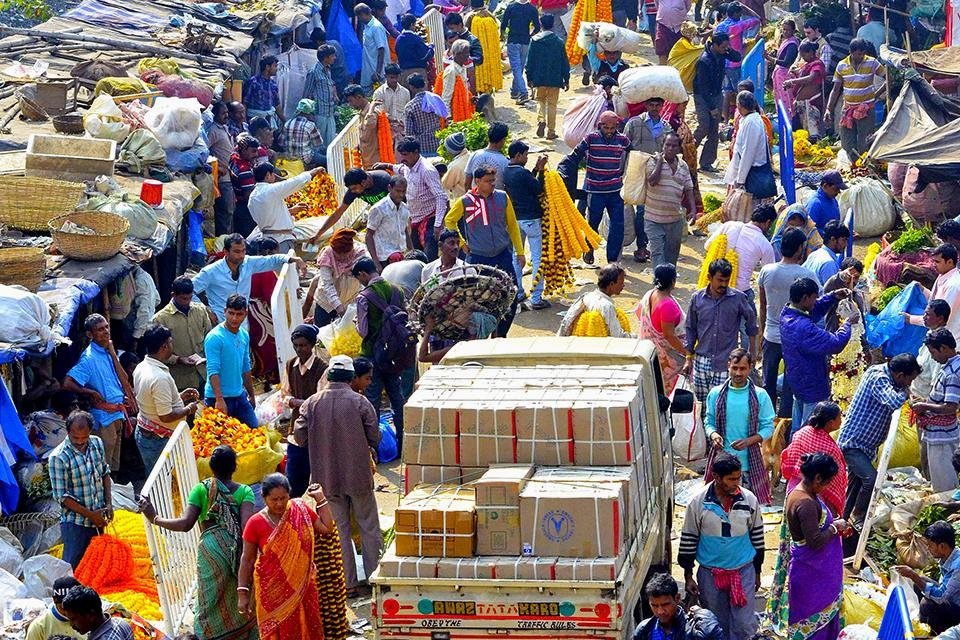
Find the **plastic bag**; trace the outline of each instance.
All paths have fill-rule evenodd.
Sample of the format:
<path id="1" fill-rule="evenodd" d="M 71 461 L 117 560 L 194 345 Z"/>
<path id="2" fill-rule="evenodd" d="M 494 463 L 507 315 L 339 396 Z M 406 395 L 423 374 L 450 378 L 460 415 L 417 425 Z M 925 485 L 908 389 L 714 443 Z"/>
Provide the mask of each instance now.
<path id="1" fill-rule="evenodd" d="M 907 607 L 911 620 L 919 619 L 920 604 L 912 582 L 900 574 L 896 568 L 890 568 L 890 577 L 889 590 L 896 586 L 901 586 L 904 594 Z"/>
<path id="2" fill-rule="evenodd" d="M 884 593 L 880 588 L 865 582 L 858 582 L 854 584 L 844 584 L 841 608 L 841 615 L 846 625 L 865 625 L 874 630 L 878 630 L 883 616 L 886 599 Z"/>
<path id="3" fill-rule="evenodd" d="M 41 352 L 45 352 L 49 343 L 53 338 L 49 308 L 42 298 L 35 294 L 18 287 L 0 285 L 0 309 L 4 309 L 0 316 L 0 342 L 10 343 L 15 347 Z"/>
<path id="4" fill-rule="evenodd" d="M 679 72 L 684 87 L 688 92 L 692 92 L 697 60 L 700 58 L 705 48 L 703 45 L 696 45 L 686 38 L 682 36 L 672 48 L 669 54 L 668 62 L 669 66 L 676 68 Z"/>
<path id="5" fill-rule="evenodd" d="M 133 131 L 120 147 L 117 165 L 122 168 L 136 174 L 142 174 L 145 168 L 153 166 L 165 167 L 166 163 L 166 155 L 162 146 L 157 138 L 150 130 L 141 128 Z"/>
<path id="6" fill-rule="evenodd" d="M 577 43 L 584 51 L 588 50 L 592 42 L 594 30 L 598 30 L 598 48 L 604 51 L 618 51 L 628 53 L 637 53 L 640 49 L 642 40 L 639 33 L 613 24 L 602 22 L 582 22 L 577 37 Z"/>
<path id="7" fill-rule="evenodd" d="M 214 94 L 213 88 L 201 81 L 184 78 L 178 75 L 165 74 L 158 69 L 144 71 L 141 75 L 142 80 L 154 85 L 167 97 L 186 98 L 184 99 L 194 98 L 205 108 L 209 106 L 213 100 Z"/>
<path id="8" fill-rule="evenodd" d="M 158 222 L 155 210 L 135 195 L 127 193 L 108 195 L 92 195 L 88 200 L 86 208 L 88 210 L 109 212 L 121 215 L 129 221 L 130 225 L 129 236 L 141 239 L 148 239 L 153 236 Z"/>
<path id="9" fill-rule="evenodd" d="M 355 323 L 356 313 L 356 302 L 347 305 L 344 316 L 319 329 L 318 337 L 330 355 L 347 355 L 354 358 L 359 355 L 362 340 L 357 331 Z"/>
<path id="10" fill-rule="evenodd" d="M 280 444 L 281 434 L 274 430 L 267 430 L 267 444 L 251 451 L 237 452 L 237 468 L 233 477 L 234 482 L 251 485 L 259 483 L 267 475 L 274 472 L 285 456 Z M 209 465 L 210 458 L 198 458 L 197 464 L 199 479 L 203 480 L 213 475 Z"/>
<path id="11" fill-rule="evenodd" d="M 72 575 L 72 569 L 69 563 L 47 554 L 42 554 L 26 559 L 23 564 L 23 583 L 29 596 L 37 598 L 49 598 L 53 596 L 52 589 L 54 581 L 62 577 Z"/>
<path id="12" fill-rule="evenodd" d="M 283 397 L 279 390 L 275 390 L 262 399 L 258 401 L 255 411 L 259 425 L 269 425 L 277 421 L 284 412 L 286 408 Z"/>
<path id="13" fill-rule="evenodd" d="M 563 117 L 563 140 L 569 147 L 573 148 L 591 132 L 596 128 L 600 114 L 605 110 L 606 98 L 602 88 L 596 87 L 593 94 L 578 99 L 568 108 Z"/>
<path id="14" fill-rule="evenodd" d="M 23 562 L 22 551 L 22 547 L 17 539 L 5 528 L 0 528 L 0 531 L 5 532 L 10 536 L 10 540 L 0 535 L 0 569 L 4 569 L 14 576 L 20 576 Z"/>
<path id="15" fill-rule="evenodd" d="M 377 448 L 377 459 L 379 463 L 387 463 L 399 458 L 398 444 L 393 424 L 393 415 L 388 412 L 381 415 L 379 419 L 380 441 Z"/>
<path id="16" fill-rule="evenodd" d="M 4 569 L 0 567 L 0 602 L 5 602 L 25 595 L 25 587 L 17 578 Z"/>
<path id="17" fill-rule="evenodd" d="M 840 632 L 837 640 L 877 640 L 878 635 L 877 631 L 866 625 L 860 624 L 847 624 Z"/>
<path id="18" fill-rule="evenodd" d="M 837 199 L 841 213 L 845 216 L 848 209 L 853 209 L 854 231 L 862 237 L 871 237 L 880 236 L 892 229 L 896 221 L 896 212 L 893 201 L 893 194 L 885 188 L 879 180 L 868 178 L 855 178 L 849 182 L 846 190 L 841 191 Z"/>
<path id="19" fill-rule="evenodd" d="M 918 283 L 913 282 L 906 286 L 878 315 L 868 314 L 865 320 L 865 334 L 869 345 L 874 348 L 882 348 L 885 357 L 892 357 L 901 353 L 909 353 L 916 356 L 926 333 L 926 327 L 907 324 L 902 316 L 904 312 L 915 315 L 923 315 L 927 301 Z"/>
<path id="20" fill-rule="evenodd" d="M 682 414 L 671 414 L 674 435 L 672 439 L 672 445 L 674 456 L 682 463 L 687 464 L 701 460 L 705 460 L 707 451 L 707 438 L 703 427 L 697 418 L 699 411 L 695 402 L 693 412 Z M 670 397 L 671 401 L 677 389 L 681 389 L 693 392 L 693 385 L 691 379 L 685 376 L 680 376 Z"/>
<path id="21" fill-rule="evenodd" d="M 161 97 L 157 99 L 154 105 L 148 113 L 145 119 L 147 126 L 156 136 L 165 150 L 173 149 L 182 150 L 191 149 L 199 136 L 202 120 L 200 103 L 194 98 L 190 99 Z"/>
<path id="22" fill-rule="evenodd" d="M 920 467 L 920 449 L 921 445 L 917 429 L 910 421 L 910 411 L 906 403 L 901 411 L 896 437 L 887 468 L 910 467 Z"/>
<path id="23" fill-rule="evenodd" d="M 646 169 L 650 154 L 640 151 L 629 151 L 624 177 L 622 195 L 625 204 L 636 205 L 641 205 L 645 204 L 646 188 Z"/>
<path id="24" fill-rule="evenodd" d="M 683 103 L 688 100 L 688 94 L 678 70 L 672 66 L 660 65 L 628 68 L 620 76 L 618 81 L 621 92 L 628 103 L 635 103 L 642 102 L 654 97 L 658 97 L 668 102 Z"/>
<path id="25" fill-rule="evenodd" d="M 944 219 L 944 199 L 941 194 L 943 183 L 930 183 L 921 191 L 917 192 L 919 176 L 919 170 L 917 166 L 913 165 L 907 169 L 903 184 L 901 195 L 903 206 L 911 218 L 918 223 L 935 222 Z M 948 201 L 952 192 L 947 194 Z"/>
<path id="26" fill-rule="evenodd" d="M 94 90 L 94 95 L 98 97 L 102 95 L 113 96 L 119 96 L 140 94 L 149 91 L 151 88 L 139 79 L 124 76 L 120 77 L 104 77 L 97 81 Z"/>
<path id="27" fill-rule="evenodd" d="M 123 142 L 131 132 L 131 127 L 122 120 L 123 115 L 110 95 L 100 95 L 95 99 L 83 117 L 83 125 L 86 132 L 92 137 L 112 140 Z"/>
<path id="28" fill-rule="evenodd" d="M 723 201 L 722 208 L 722 219 L 724 222 L 731 221 L 737 221 L 746 223 L 750 221 L 753 211 L 753 196 L 743 189 L 734 189 L 730 195 Z"/>
<path id="29" fill-rule="evenodd" d="M 191 148 L 183 150 L 172 148 L 166 148 L 166 164 L 171 170 L 186 173 L 190 173 L 205 166 L 209 157 L 209 148 L 203 140 L 198 137 Z"/>

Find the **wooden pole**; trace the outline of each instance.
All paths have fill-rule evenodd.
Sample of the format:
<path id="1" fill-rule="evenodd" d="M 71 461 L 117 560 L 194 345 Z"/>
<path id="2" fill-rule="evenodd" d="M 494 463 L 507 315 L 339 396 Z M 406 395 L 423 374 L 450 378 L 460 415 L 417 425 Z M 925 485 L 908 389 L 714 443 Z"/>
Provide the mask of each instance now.
<path id="1" fill-rule="evenodd" d="M 0 26 L 0 35 L 19 35 L 50 40 L 71 41 L 110 45 L 119 50 L 134 51 L 164 57 L 175 57 L 194 61 L 199 64 L 223 67 L 231 71 L 236 70 L 240 65 L 239 61 L 184 52 L 165 47 L 161 47 L 99 36 L 47 31 L 36 29 L 23 29 L 4 26 Z"/>

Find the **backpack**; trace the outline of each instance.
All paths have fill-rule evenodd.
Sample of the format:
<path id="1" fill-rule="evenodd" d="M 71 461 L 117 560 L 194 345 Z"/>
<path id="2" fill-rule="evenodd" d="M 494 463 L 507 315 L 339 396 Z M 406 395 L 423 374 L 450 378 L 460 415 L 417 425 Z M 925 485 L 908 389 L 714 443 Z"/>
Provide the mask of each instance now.
<path id="1" fill-rule="evenodd" d="M 380 330 L 373 346 L 372 361 L 377 369 L 386 373 L 397 373 L 415 365 L 416 355 L 417 334 L 410 329 L 408 323 L 409 319 L 406 310 L 382 299 L 375 291 L 365 292 L 363 294 L 367 301 L 382 312 L 382 320 Z"/>

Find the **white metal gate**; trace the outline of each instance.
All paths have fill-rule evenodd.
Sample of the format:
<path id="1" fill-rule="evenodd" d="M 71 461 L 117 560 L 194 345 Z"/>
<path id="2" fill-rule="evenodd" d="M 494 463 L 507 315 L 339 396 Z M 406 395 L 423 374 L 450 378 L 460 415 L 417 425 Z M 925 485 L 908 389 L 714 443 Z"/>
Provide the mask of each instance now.
<path id="1" fill-rule="evenodd" d="M 338 200 L 342 201 L 347 189 L 344 184 L 344 176 L 349 169 L 356 168 L 362 168 L 362 161 L 360 156 L 359 147 L 360 117 L 355 115 L 341 132 L 336 136 L 327 149 L 327 169 L 334 182 Z M 361 213 L 362 209 L 362 200 L 356 199 L 336 224 L 333 230 L 346 226 L 352 226 Z"/>
<path id="2" fill-rule="evenodd" d="M 197 586 L 197 567 L 196 556 L 200 538 L 199 525 L 186 533 L 169 531 L 146 523 L 146 533 L 155 575 L 163 618 L 164 631 L 173 637 L 188 623 L 192 614 L 192 605 Z M 199 481 L 197 467 L 189 428 L 186 422 L 181 422 L 171 437 L 142 489 L 142 495 L 148 496 L 160 516 L 165 518 L 179 517 L 187 504 L 189 492 Z"/>
<path id="3" fill-rule="evenodd" d="M 431 9 L 422 16 L 421 20 L 427 28 L 427 43 L 434 45 L 434 53 L 436 69 L 438 74 L 442 74 L 443 70 L 443 58 L 446 46 L 444 25 L 443 20 L 443 16 L 437 9 Z"/>
<path id="4" fill-rule="evenodd" d="M 298 296 L 299 283 L 299 274 L 296 265 L 289 262 L 283 266 L 280 272 L 277 283 L 271 297 L 271 312 L 273 321 L 277 358 L 281 379 L 285 379 L 286 373 L 285 363 L 295 355 L 291 341 L 291 332 L 297 326 L 303 323 L 302 303 Z M 290 255 L 295 257 L 295 252 L 291 250 Z"/>

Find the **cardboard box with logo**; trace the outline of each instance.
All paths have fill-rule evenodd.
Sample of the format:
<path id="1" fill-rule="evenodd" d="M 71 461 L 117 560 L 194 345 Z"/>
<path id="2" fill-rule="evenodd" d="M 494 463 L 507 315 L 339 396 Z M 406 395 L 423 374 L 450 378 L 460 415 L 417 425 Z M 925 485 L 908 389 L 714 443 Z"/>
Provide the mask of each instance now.
<path id="1" fill-rule="evenodd" d="M 578 558 L 617 557 L 625 547 L 627 526 L 625 521 L 626 505 L 626 493 L 622 484 L 610 482 L 590 482 L 563 483 L 538 478 L 539 472 L 525 484 L 520 496 L 521 532 L 523 549 L 533 556 L 552 556 Z"/>
<path id="2" fill-rule="evenodd" d="M 519 495 L 524 484 L 534 473 L 534 467 L 530 465 L 494 465 L 478 480 L 472 484 L 476 493 L 477 525 L 477 556 L 520 556 L 521 550 Z"/>
<path id="3" fill-rule="evenodd" d="M 402 499 L 395 513 L 396 554 L 400 556 L 473 557 L 475 533 L 475 494 L 472 487 L 449 484 L 435 485 L 421 485 Z"/>
<path id="4" fill-rule="evenodd" d="M 625 497 L 623 520 L 627 527 L 624 538 L 629 542 L 637 529 L 637 524 L 641 511 L 641 505 L 639 493 L 639 484 L 634 466 L 561 467 L 543 467 L 538 469 L 536 476 L 538 480 L 570 484 L 583 482 L 596 483 L 610 482 L 622 485 Z"/>

